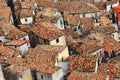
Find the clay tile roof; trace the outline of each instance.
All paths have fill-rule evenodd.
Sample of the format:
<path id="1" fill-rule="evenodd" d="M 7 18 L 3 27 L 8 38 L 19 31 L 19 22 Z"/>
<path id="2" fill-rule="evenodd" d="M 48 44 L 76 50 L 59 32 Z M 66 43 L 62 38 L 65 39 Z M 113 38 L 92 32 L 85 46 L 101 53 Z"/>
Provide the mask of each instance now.
<path id="1" fill-rule="evenodd" d="M 1 45 L 0 50 L 1 55 L 11 57 L 17 56 L 21 54 L 21 51 L 19 50 L 14 50 L 10 48 L 3 46 L 2 47 Z M 17 54 L 17 55 L 16 56 L 16 54 Z"/>
<path id="2" fill-rule="evenodd" d="M 106 17 L 102 16 L 101 18 L 100 16 L 100 20 L 101 26 L 106 26 L 110 24 L 112 24 L 112 22 L 108 19 Z"/>
<path id="3" fill-rule="evenodd" d="M 67 10 L 68 4 L 68 2 L 58 2 L 54 4 L 54 7 L 58 9 L 57 10 L 60 12 L 64 12 L 62 11 Z"/>
<path id="4" fill-rule="evenodd" d="M 108 35 L 112 33 L 116 32 L 116 31 L 115 27 L 108 26 L 104 27 L 100 26 L 102 27 L 98 27 L 96 30 L 105 34 Z"/>
<path id="5" fill-rule="evenodd" d="M 6 43 L 3 45 L 10 46 L 19 46 L 29 42 L 29 40 L 13 40 L 11 41 Z"/>
<path id="6" fill-rule="evenodd" d="M 14 39 L 19 39 L 27 35 L 28 34 L 24 32 L 17 29 L 15 30 L 9 31 L 9 32 L 6 36 L 5 38 L 7 39 L 11 39 L 16 40 Z"/>
<path id="7" fill-rule="evenodd" d="M 19 29 L 24 32 L 29 33 L 31 32 L 31 25 L 27 24 L 21 24 L 23 25 L 19 25 Z"/>
<path id="8" fill-rule="evenodd" d="M 104 2 L 97 2 L 93 3 L 95 4 L 97 8 L 101 10 L 105 10 L 106 8 L 106 3 Z"/>
<path id="9" fill-rule="evenodd" d="M 95 70 L 96 63 L 97 57 L 95 56 L 82 56 L 76 55 L 78 56 L 72 56 L 68 57 L 67 61 L 69 62 L 69 65 L 68 72 L 76 71 L 74 70 L 81 72 L 94 72 Z"/>
<path id="10" fill-rule="evenodd" d="M 34 12 L 30 9 L 21 9 L 20 17 L 23 18 L 30 17 L 34 16 L 32 15 L 33 13 Z"/>
<path id="11" fill-rule="evenodd" d="M 98 12 L 99 10 L 94 4 L 90 3 L 84 3 L 86 4 L 75 2 L 71 2 L 68 6 L 68 12 L 71 13 L 83 13 L 81 14 L 85 13 Z"/>
<path id="12" fill-rule="evenodd" d="M 68 24 L 73 25 L 78 25 L 79 21 L 79 16 L 73 16 L 69 15 L 68 18 Z"/>
<path id="13" fill-rule="evenodd" d="M 102 33 L 98 32 L 100 33 L 96 32 L 97 33 L 92 33 L 87 36 L 91 39 L 95 39 L 99 41 L 103 41 L 105 39 L 106 35 Z"/>
<path id="14" fill-rule="evenodd" d="M 36 0 L 37 4 L 37 6 L 41 6 L 45 8 L 51 7 L 54 1 L 52 0 Z"/>
<path id="15" fill-rule="evenodd" d="M 24 8 L 29 8 L 34 9 L 35 0 L 25 0 L 21 2 L 21 7 Z"/>
<path id="16" fill-rule="evenodd" d="M 22 75 L 23 72 L 29 68 L 26 67 L 17 65 L 13 64 L 14 65 L 11 65 L 3 69 L 3 72 L 9 74 L 13 74 L 18 76 Z"/>
<path id="17" fill-rule="evenodd" d="M 77 80 L 105 80 L 106 77 L 103 77 L 96 73 L 86 73 L 74 71 L 74 72 L 71 73 L 67 80 L 74 80 L 72 79 Z"/>
<path id="18" fill-rule="evenodd" d="M 32 29 L 33 32 L 40 37 L 41 37 L 50 41 L 58 38 L 59 37 L 63 36 L 63 32 L 56 28 L 55 26 L 48 22 L 42 22 L 39 24 L 35 24 Z"/>
<path id="19" fill-rule="evenodd" d="M 104 41 L 108 43 L 110 47 L 115 53 L 119 51 L 120 51 L 120 46 L 119 48 L 120 44 L 120 43 L 117 42 L 114 38 L 110 37 L 106 37 Z"/>
<path id="20" fill-rule="evenodd" d="M 110 68 L 109 65 L 110 64 L 100 64 L 98 67 L 98 71 L 97 72 L 100 76 L 101 77 L 106 78 L 109 74 L 110 69 L 108 68 Z"/>
<path id="21" fill-rule="evenodd" d="M 89 23 L 90 24 L 91 22 L 91 25 L 94 21 L 94 19 L 92 18 L 80 18 L 80 22 L 81 26 L 83 24 Z"/>
<path id="22" fill-rule="evenodd" d="M 0 27 L 1 27 L 3 32 L 6 33 L 7 33 L 6 38 L 9 39 L 19 39 L 27 35 L 27 33 L 26 33 L 22 31 L 21 31 L 14 26 L 9 23 L 2 22 L 1 24 L 0 22 Z"/>
<path id="23" fill-rule="evenodd" d="M 67 28 L 61 31 L 63 31 L 64 32 L 66 40 L 70 41 L 68 38 L 68 36 L 71 36 L 73 38 L 79 38 L 78 34 L 74 31 L 72 30 L 74 29 Z"/>
<path id="24" fill-rule="evenodd" d="M 109 76 L 109 72 L 110 68 L 109 64 L 101 64 L 98 66 L 98 70 L 97 73 L 87 72 L 83 72 L 73 71 L 68 78 L 68 80 L 74 80 L 72 79 L 77 80 L 92 80 L 90 79 L 95 80 L 104 80 L 108 77 L 106 76 Z"/>
<path id="25" fill-rule="evenodd" d="M 112 0 L 110 1 L 106 1 L 107 6 L 108 5 L 111 5 L 117 3 L 118 0 Z"/>
<path id="26" fill-rule="evenodd" d="M 57 46 L 51 45 L 53 46 L 49 45 L 37 45 L 34 49 L 30 49 L 30 51 L 27 57 L 28 59 L 31 58 L 32 60 L 32 64 L 30 61 L 30 66 L 32 69 L 36 69 L 39 73 L 40 72 L 51 74 L 55 73 L 55 72 L 61 68 L 54 66 L 55 64 L 55 59 L 58 53 L 64 50 L 65 46 Z M 39 65 L 40 64 L 42 65 Z"/>
<path id="27" fill-rule="evenodd" d="M 93 4 L 91 3 L 84 3 L 83 5 L 83 3 L 79 1 L 75 1 L 73 2 L 58 2 L 54 5 L 57 9 L 59 11 L 61 11 L 59 12 L 66 10 L 64 11 L 69 11 L 67 12 L 71 14 L 76 13 L 85 13 L 96 12 L 100 10 Z"/>
<path id="28" fill-rule="evenodd" d="M 2 20 L 5 22 L 10 22 L 11 11 L 9 7 L 8 8 L 6 3 L 0 3 L 0 17 L 4 19 Z"/>
<path id="29" fill-rule="evenodd" d="M 94 21 L 93 18 L 80 18 L 80 23 L 82 31 L 81 29 L 81 31 L 83 34 L 88 33 L 93 29 L 93 25 Z"/>
<path id="30" fill-rule="evenodd" d="M 110 63 L 115 64 L 119 63 L 120 59 L 120 56 L 116 56 L 118 57 L 113 58 L 108 61 Z"/>

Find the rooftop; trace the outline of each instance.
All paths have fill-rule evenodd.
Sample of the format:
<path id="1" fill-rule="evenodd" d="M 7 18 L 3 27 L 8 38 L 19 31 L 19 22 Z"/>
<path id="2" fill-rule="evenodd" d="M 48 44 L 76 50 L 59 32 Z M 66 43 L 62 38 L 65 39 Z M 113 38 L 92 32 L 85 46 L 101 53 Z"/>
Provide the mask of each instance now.
<path id="1" fill-rule="evenodd" d="M 29 40 L 14 40 L 10 41 L 4 44 L 6 46 L 20 46 L 24 44 L 29 42 Z"/>
<path id="2" fill-rule="evenodd" d="M 82 56 L 78 55 L 76 56 L 72 56 L 68 57 L 67 62 L 68 60 L 69 64 L 68 72 L 70 72 L 70 73 L 74 71 L 83 72 L 94 72 L 95 70 L 97 57 L 95 56 Z"/>
<path id="3" fill-rule="evenodd" d="M 21 51 L 19 50 L 14 50 L 10 48 L 3 46 L 2 47 L 1 45 L 0 50 L 1 55 L 9 57 L 16 57 L 21 54 Z"/>
<path id="4" fill-rule="evenodd" d="M 57 2 L 55 5 L 55 6 L 58 10 L 59 11 L 65 11 L 63 10 L 69 11 L 67 12 L 71 14 L 76 13 L 88 13 L 100 11 L 99 10 L 94 4 L 90 3 L 86 3 L 82 4 L 84 3 L 77 1 L 73 1 L 75 2 Z"/>
<path id="5" fill-rule="evenodd" d="M 20 17 L 22 18 L 31 17 L 33 16 L 33 11 L 30 9 L 21 9 Z"/>
<path id="6" fill-rule="evenodd" d="M 58 29 L 52 24 L 48 22 L 42 22 L 39 24 L 35 24 L 32 29 L 33 32 L 40 37 L 46 39 L 50 41 L 58 38 L 59 37 L 63 36 L 64 35 L 62 31 Z"/>

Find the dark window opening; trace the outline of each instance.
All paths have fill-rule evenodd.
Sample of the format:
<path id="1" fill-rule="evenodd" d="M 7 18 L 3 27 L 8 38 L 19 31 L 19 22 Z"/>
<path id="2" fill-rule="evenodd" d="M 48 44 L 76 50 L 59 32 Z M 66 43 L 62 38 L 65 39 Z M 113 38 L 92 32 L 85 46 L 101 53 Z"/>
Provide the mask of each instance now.
<path id="1" fill-rule="evenodd" d="M 74 31 L 77 31 L 76 27 L 75 29 L 74 27 Z"/>
<path id="2" fill-rule="evenodd" d="M 59 39 L 56 39 L 56 43 L 60 42 L 59 41 Z"/>
<path id="3" fill-rule="evenodd" d="M 23 40 L 26 40 L 26 38 L 23 38 Z"/>
<path id="4" fill-rule="evenodd" d="M 43 79 L 43 75 L 41 75 L 41 79 Z"/>
<path id="5" fill-rule="evenodd" d="M 0 40 L 1 43 L 3 41 L 1 40 Z"/>
<path id="6" fill-rule="evenodd" d="M 27 19 L 25 19 L 25 22 L 27 22 Z"/>

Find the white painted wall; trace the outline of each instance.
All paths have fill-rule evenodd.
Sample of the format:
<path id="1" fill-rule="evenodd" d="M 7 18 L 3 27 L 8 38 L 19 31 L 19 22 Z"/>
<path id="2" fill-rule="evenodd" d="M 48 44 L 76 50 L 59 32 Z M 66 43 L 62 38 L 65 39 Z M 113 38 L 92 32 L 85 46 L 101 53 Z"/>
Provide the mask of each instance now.
<path id="1" fill-rule="evenodd" d="M 111 7 L 111 5 L 107 5 L 106 9 L 107 7 L 107 12 L 109 12 Z M 117 3 L 112 5 L 112 7 L 114 7 L 118 6 L 119 2 L 117 2 Z"/>
<path id="2" fill-rule="evenodd" d="M 66 48 L 61 52 L 63 59 L 64 60 L 68 58 L 69 56 L 68 49 L 67 45 Z"/>
<path id="3" fill-rule="evenodd" d="M 24 40 L 25 37 L 26 40 L 30 40 L 29 39 L 28 33 L 27 35 L 19 39 L 20 40 Z M 26 43 L 28 44 L 28 47 L 30 47 L 30 43 Z"/>
<path id="4" fill-rule="evenodd" d="M 103 55 L 104 53 L 104 49 L 102 48 L 90 54 L 91 55 L 97 55 L 98 57 L 102 57 L 99 55 Z M 101 53 L 100 54 L 100 52 L 101 52 Z"/>
<path id="5" fill-rule="evenodd" d="M 2 42 L 7 42 L 11 40 L 5 38 L 5 36 L 0 36 L 0 40 L 2 40 Z"/>
<path id="6" fill-rule="evenodd" d="M 27 35 L 23 37 L 18 40 L 24 40 L 24 38 L 27 40 L 29 40 L 29 36 Z"/>
<path id="7" fill-rule="evenodd" d="M 20 46 L 15 46 L 17 47 L 13 46 L 7 46 L 7 47 L 17 50 L 21 50 L 22 52 L 20 57 L 25 56 L 28 52 L 29 49 L 27 43 L 24 44 Z"/>
<path id="8" fill-rule="evenodd" d="M 10 24 L 14 24 L 13 17 L 11 14 L 10 19 Z"/>
<path id="9" fill-rule="evenodd" d="M 1 64 L 0 65 L 0 80 L 5 80 L 3 74 Z"/>
<path id="10" fill-rule="evenodd" d="M 60 17 L 56 23 L 52 23 L 59 29 L 64 29 L 64 22 L 62 17 Z M 62 26 L 61 24 L 62 21 Z"/>
<path id="11" fill-rule="evenodd" d="M 53 74 L 52 75 L 52 80 L 64 80 L 63 77 L 64 76 L 63 71 L 61 68 L 60 70 L 59 70 Z"/>
<path id="12" fill-rule="evenodd" d="M 32 24 L 33 22 L 33 17 L 28 17 L 26 18 L 21 18 L 20 20 L 22 24 Z M 27 21 L 24 20 L 27 19 Z"/>
<path id="13" fill-rule="evenodd" d="M 80 14 L 80 18 L 83 18 L 83 14 Z"/>
<path id="14" fill-rule="evenodd" d="M 112 37 L 117 41 L 119 41 L 119 37 L 117 32 L 111 34 L 115 36 Z"/>
<path id="15" fill-rule="evenodd" d="M 50 45 L 66 45 L 66 43 L 65 36 L 62 36 L 58 38 L 59 40 L 58 44 L 56 41 L 56 39 L 55 39 L 51 41 L 50 40 Z"/>
<path id="16" fill-rule="evenodd" d="M 85 17 L 88 18 L 95 17 L 95 13 L 89 13 L 85 14 Z"/>
<path id="17" fill-rule="evenodd" d="M 32 80 L 32 75 L 30 69 L 25 70 L 21 75 L 23 76 L 17 79 L 19 80 Z"/>
<path id="18" fill-rule="evenodd" d="M 64 73 L 64 75 L 67 74 L 68 66 L 69 62 L 60 62 L 56 65 L 60 67 L 61 67 Z"/>

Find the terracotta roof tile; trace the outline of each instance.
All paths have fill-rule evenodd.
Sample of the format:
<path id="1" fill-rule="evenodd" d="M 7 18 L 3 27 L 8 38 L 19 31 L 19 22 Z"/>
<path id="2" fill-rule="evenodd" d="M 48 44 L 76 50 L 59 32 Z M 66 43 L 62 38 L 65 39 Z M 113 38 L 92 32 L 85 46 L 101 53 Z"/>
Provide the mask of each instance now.
<path id="1" fill-rule="evenodd" d="M 114 38 L 110 37 L 106 37 L 104 41 L 107 42 L 112 50 L 113 51 L 116 53 L 116 52 L 120 51 L 120 46 L 119 48 L 120 44 L 120 43 L 117 42 Z"/>
<path id="2" fill-rule="evenodd" d="M 52 0 L 36 0 L 37 4 L 37 6 L 41 6 L 45 8 L 51 7 L 54 1 Z"/>
<path id="3" fill-rule="evenodd" d="M 71 40 L 67 41 L 68 48 L 69 47 L 73 50 L 82 55 L 88 55 L 102 48 L 102 46 L 98 44 L 99 43 L 95 40 L 93 40 L 87 39 L 89 40 L 83 39 L 84 40 L 77 39 L 73 39 L 70 41 Z"/>
<path id="4" fill-rule="evenodd" d="M 82 34 L 85 34 L 90 32 L 93 28 L 93 24 L 94 22 L 93 18 L 80 18 L 80 22 L 81 30 Z"/>
<path id="5" fill-rule="evenodd" d="M 48 22 L 42 22 L 39 24 L 35 24 L 32 29 L 33 32 L 37 35 L 41 37 L 50 41 L 58 38 L 59 37 L 63 36 L 63 32 L 56 28 L 55 26 Z"/>
<path id="6" fill-rule="evenodd" d="M 19 46 L 29 42 L 29 40 L 13 40 L 4 44 L 6 46 Z"/>
<path id="7" fill-rule="evenodd" d="M 19 39 L 27 35 L 28 34 L 24 32 L 19 30 L 13 30 L 11 31 L 7 34 L 5 38 L 7 39 L 11 39 L 16 40 L 14 39 Z"/>
<path id="8" fill-rule="evenodd" d="M 22 74 L 22 73 L 29 68 L 23 66 L 12 64 L 14 65 L 11 65 L 3 69 L 3 72 L 7 74 L 13 74 L 18 76 Z"/>
<path id="9" fill-rule="evenodd" d="M 96 12 L 100 10 L 93 4 L 91 3 L 86 3 L 84 4 L 78 1 L 74 1 L 76 2 L 60 2 L 56 3 L 55 7 L 59 10 L 57 11 L 65 11 L 63 10 L 69 11 L 67 12 L 71 14 L 76 13 L 85 13 Z"/>
<path id="10" fill-rule="evenodd" d="M 24 8 L 29 8 L 33 9 L 34 8 L 35 0 L 25 0 L 21 2 L 21 7 Z"/>
<path id="11" fill-rule="evenodd" d="M 107 6 L 108 5 L 111 5 L 117 3 L 118 0 L 112 0 L 110 1 L 106 1 Z"/>
<path id="12" fill-rule="evenodd" d="M 102 16 L 101 18 L 100 16 L 100 22 L 101 26 L 106 26 L 110 24 L 112 24 L 112 22 L 108 19 L 106 17 Z"/>
<path id="13" fill-rule="evenodd" d="M 21 9 L 20 17 L 22 18 L 31 17 L 33 16 L 33 11 L 30 9 Z"/>
<path id="14" fill-rule="evenodd" d="M 18 25 L 21 31 L 28 33 L 32 32 L 31 31 L 31 27 L 32 29 L 31 25 L 27 24 L 21 24 L 23 25 Z"/>
<path id="15" fill-rule="evenodd" d="M 77 80 L 105 80 L 106 77 L 103 77 L 96 73 L 86 73 L 74 71 L 74 72 L 71 73 L 67 80 L 74 80 L 72 79 Z"/>
<path id="16" fill-rule="evenodd" d="M 44 73 L 48 73 L 52 74 L 53 73 L 57 70 L 61 68 L 53 66 L 55 65 L 55 59 L 58 53 L 62 51 L 64 51 L 62 50 L 66 47 L 64 46 L 55 46 L 51 45 L 53 46 L 49 45 L 39 45 L 33 49 L 30 49 L 30 52 L 27 57 L 29 60 L 31 58 L 33 60 L 30 60 L 34 63 L 30 63 L 31 65 L 30 64 L 31 68 L 36 69 L 36 70 Z"/>
<path id="17" fill-rule="evenodd" d="M 10 22 L 11 11 L 9 7 L 8 8 L 6 3 L 0 3 L 0 17 L 2 17 L 4 22 Z"/>
<path id="18" fill-rule="evenodd" d="M 104 2 L 97 2 L 93 3 L 95 4 L 97 8 L 101 10 L 105 10 L 106 8 L 106 3 Z"/>
<path id="19" fill-rule="evenodd" d="M 19 50 L 14 50 L 10 48 L 3 46 L 2 47 L 1 45 L 0 50 L 1 55 L 9 57 L 12 57 L 17 56 L 21 54 L 21 51 Z M 16 56 L 16 54 L 17 54 L 17 55 Z"/>
<path id="20" fill-rule="evenodd" d="M 69 65 L 68 72 L 76 71 L 74 70 L 81 72 L 94 72 L 95 70 L 96 63 L 97 57 L 95 56 L 81 56 L 77 55 L 79 56 L 72 56 L 68 57 L 67 61 L 69 62 Z"/>
<path id="21" fill-rule="evenodd" d="M 79 16 L 75 16 L 69 15 L 68 18 L 68 24 L 73 25 L 78 25 L 79 23 L 80 16 L 79 18 Z"/>

